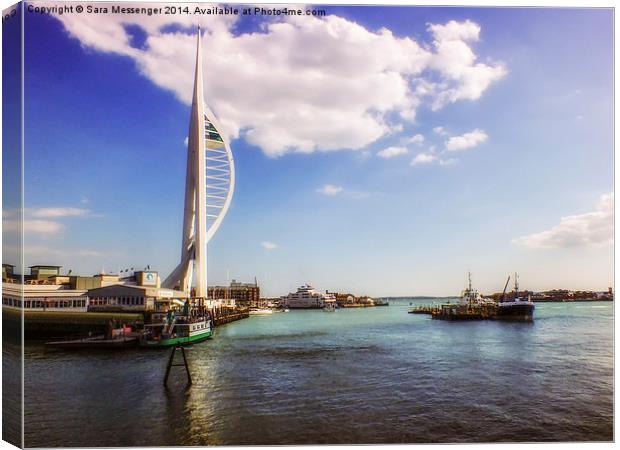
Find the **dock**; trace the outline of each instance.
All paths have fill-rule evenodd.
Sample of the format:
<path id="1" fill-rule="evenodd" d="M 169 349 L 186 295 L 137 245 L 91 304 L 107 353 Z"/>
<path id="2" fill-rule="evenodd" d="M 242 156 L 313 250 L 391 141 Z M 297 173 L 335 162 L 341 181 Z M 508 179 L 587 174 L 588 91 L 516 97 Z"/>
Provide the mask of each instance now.
<path id="1" fill-rule="evenodd" d="M 213 323 L 214 327 L 222 325 L 247 318 L 249 317 L 249 310 L 247 309 L 216 308 L 212 311 Z"/>
<path id="2" fill-rule="evenodd" d="M 23 313 L 24 334 L 26 339 L 60 339 L 67 340 L 71 337 L 79 336 L 98 335 L 104 334 L 108 328 L 110 322 L 122 325 L 126 325 L 139 329 L 144 325 L 144 313 L 114 312 L 110 311 L 106 312 L 50 311 L 24 309 L 23 312 L 14 309 L 3 308 L 3 326 L 8 330 L 14 330 L 18 333 L 21 329 Z M 210 309 L 214 327 L 219 326 L 249 317 L 248 309 L 222 307 Z"/>

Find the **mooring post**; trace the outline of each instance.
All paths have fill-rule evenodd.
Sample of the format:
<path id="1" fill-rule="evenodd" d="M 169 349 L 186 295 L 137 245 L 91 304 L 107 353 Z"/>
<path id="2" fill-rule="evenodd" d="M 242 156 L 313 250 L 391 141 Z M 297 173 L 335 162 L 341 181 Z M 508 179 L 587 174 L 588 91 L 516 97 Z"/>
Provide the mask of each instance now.
<path id="1" fill-rule="evenodd" d="M 188 385 L 192 385 L 192 380 L 191 375 L 187 361 L 184 349 L 184 347 L 181 347 L 183 357 L 187 375 L 188 379 Z"/>
<path id="2" fill-rule="evenodd" d="M 164 385 L 166 388 L 171 368 L 174 366 L 184 366 L 185 368 L 188 380 L 188 385 L 192 385 L 192 380 L 189 368 L 184 349 L 184 347 L 177 343 L 172 349 L 168 362 L 165 375 L 164 381 Z M 176 351 L 180 347 L 183 359 L 183 364 L 174 364 L 174 358 Z"/>

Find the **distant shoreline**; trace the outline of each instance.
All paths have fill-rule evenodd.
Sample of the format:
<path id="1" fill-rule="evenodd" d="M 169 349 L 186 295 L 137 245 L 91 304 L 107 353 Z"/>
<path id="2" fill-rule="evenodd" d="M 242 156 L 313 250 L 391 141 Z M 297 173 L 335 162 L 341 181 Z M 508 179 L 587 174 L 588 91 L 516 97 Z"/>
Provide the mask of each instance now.
<path id="1" fill-rule="evenodd" d="M 613 299 L 604 298 L 602 299 L 567 299 L 563 300 L 553 299 L 541 299 L 531 300 L 535 303 L 576 303 L 585 302 L 589 303 L 608 302 L 613 302 Z M 439 297 L 429 296 L 413 296 L 409 297 L 405 296 L 400 296 L 398 297 L 377 297 L 388 301 L 395 300 L 438 300 L 457 299 L 460 297 L 454 296 Z"/>

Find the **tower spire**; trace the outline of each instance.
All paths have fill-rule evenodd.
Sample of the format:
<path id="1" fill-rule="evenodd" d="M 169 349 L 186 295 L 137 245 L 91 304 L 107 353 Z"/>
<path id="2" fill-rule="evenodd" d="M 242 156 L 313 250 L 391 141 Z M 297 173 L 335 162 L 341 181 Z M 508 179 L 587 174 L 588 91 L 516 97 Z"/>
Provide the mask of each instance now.
<path id="1" fill-rule="evenodd" d="M 195 297 L 207 299 L 207 243 L 217 229 L 228 209 L 234 190 L 234 163 L 231 150 L 218 122 L 204 102 L 203 64 L 201 38 L 202 34 L 200 24 L 197 28 L 195 71 L 188 139 L 182 246 L 181 251 L 181 262 L 162 284 L 168 288 L 178 288 L 188 293 L 195 287 Z"/>

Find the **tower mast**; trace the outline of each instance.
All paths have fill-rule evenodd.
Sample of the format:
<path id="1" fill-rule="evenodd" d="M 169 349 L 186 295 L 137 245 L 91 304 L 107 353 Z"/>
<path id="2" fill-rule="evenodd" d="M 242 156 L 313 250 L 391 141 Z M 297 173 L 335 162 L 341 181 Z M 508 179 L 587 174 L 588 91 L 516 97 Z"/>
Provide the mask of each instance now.
<path id="1" fill-rule="evenodd" d="M 194 285 L 196 298 L 208 298 L 207 272 L 207 243 L 219 227 L 230 205 L 234 190 L 234 161 L 231 149 L 219 123 L 204 101 L 201 31 L 198 26 L 194 82 L 188 139 L 181 256 L 181 262 L 162 284 L 166 288 L 178 288 L 189 294 Z"/>

